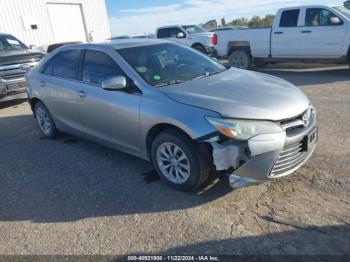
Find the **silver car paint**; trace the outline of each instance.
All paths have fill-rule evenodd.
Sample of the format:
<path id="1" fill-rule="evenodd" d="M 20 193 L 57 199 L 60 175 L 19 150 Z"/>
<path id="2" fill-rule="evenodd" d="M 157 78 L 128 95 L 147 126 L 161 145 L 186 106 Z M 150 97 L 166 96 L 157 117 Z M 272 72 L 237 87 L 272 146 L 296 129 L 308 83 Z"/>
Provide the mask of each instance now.
<path id="1" fill-rule="evenodd" d="M 147 148 L 147 137 L 150 131 L 157 126 L 166 124 L 178 127 L 189 135 L 193 139 L 201 139 L 207 137 L 211 138 L 210 143 L 216 143 L 212 135 L 217 131 L 207 121 L 204 116 L 270 120 L 280 120 L 294 117 L 304 112 L 309 106 L 309 102 L 303 93 L 291 84 L 278 78 L 262 74 L 235 69 L 231 69 L 216 75 L 185 83 L 161 88 L 154 88 L 148 85 L 115 51 L 116 46 L 107 43 L 99 45 L 84 45 L 66 46 L 55 51 L 39 65 L 28 73 L 27 78 L 29 84 L 28 95 L 30 99 L 36 98 L 42 100 L 51 113 L 58 129 L 84 137 L 105 145 L 149 160 Z M 141 92 L 129 93 L 122 91 L 107 91 L 98 86 L 78 81 L 65 80 L 55 77 L 42 75 L 39 71 L 40 66 L 48 59 L 60 51 L 71 49 L 92 49 L 104 52 L 114 59 L 123 70 L 136 84 Z M 293 137 L 288 137 L 285 132 L 257 136 L 249 140 L 247 144 L 252 154 L 252 158 L 235 172 L 235 174 L 259 180 L 267 179 L 270 171 L 283 147 L 289 144 L 300 141 L 316 126 L 316 117 L 303 132 Z M 125 40 L 120 48 L 142 45 L 162 43 L 167 42 L 151 40 L 145 43 L 133 41 L 129 44 Z M 47 83 L 44 87 L 41 82 Z M 81 90 L 85 93 L 82 97 Z"/>
<path id="2" fill-rule="evenodd" d="M 160 124 L 166 124 L 178 127 L 187 133 L 192 139 L 196 139 L 216 131 L 205 119 L 204 116 L 220 116 L 216 112 L 176 102 L 169 98 L 160 90 L 149 86 L 115 51 L 111 46 L 104 44 L 100 45 L 80 45 L 63 47 L 53 52 L 50 57 L 63 50 L 78 49 L 86 49 L 102 51 L 111 56 L 131 79 L 136 83 L 142 94 L 132 93 L 132 94 L 121 91 L 107 91 L 98 86 L 78 81 L 68 80 L 51 76 L 47 76 L 39 72 L 39 68 L 48 58 L 30 72 L 27 76 L 29 87 L 28 92 L 29 98 L 35 97 L 43 101 L 50 111 L 58 129 L 95 141 L 102 144 L 149 160 L 146 144 L 146 139 L 150 130 Z M 61 82 L 64 87 L 59 90 L 55 84 Z M 79 91 L 85 91 L 86 97 L 80 97 Z M 42 87 L 40 82 L 45 82 L 46 86 Z"/>
<path id="3" fill-rule="evenodd" d="M 297 88 L 288 82 L 281 79 L 260 73 L 250 71 L 231 68 L 225 72 L 195 81 L 185 83 L 166 87 L 163 88 L 164 92 L 170 97 L 179 102 L 204 108 L 219 112 L 222 116 L 230 118 L 257 119 L 271 120 L 276 121 L 293 117 L 305 111 L 309 106 L 309 102 L 305 95 Z"/>

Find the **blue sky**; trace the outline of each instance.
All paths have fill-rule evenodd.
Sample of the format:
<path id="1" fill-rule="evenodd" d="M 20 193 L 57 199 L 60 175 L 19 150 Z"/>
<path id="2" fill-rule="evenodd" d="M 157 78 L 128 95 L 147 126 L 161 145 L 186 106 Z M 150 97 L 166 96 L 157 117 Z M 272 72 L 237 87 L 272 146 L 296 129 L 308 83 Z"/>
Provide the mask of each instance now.
<path id="1" fill-rule="evenodd" d="M 238 17 L 251 17 L 255 15 L 264 15 L 270 13 L 275 13 L 278 8 L 289 6 L 318 4 L 333 5 L 341 5 L 346 0 L 251 0 L 106 0 L 107 8 L 112 35 L 137 34 L 150 33 L 154 32 L 157 26 L 172 24 L 197 23 L 202 23 L 212 19 L 219 19 L 225 16 L 226 22 Z"/>

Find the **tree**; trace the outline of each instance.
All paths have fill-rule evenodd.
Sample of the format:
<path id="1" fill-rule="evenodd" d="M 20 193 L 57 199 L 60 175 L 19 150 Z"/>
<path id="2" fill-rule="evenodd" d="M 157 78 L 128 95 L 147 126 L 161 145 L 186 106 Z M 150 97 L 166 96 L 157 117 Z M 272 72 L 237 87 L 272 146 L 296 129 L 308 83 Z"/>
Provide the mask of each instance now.
<path id="1" fill-rule="evenodd" d="M 266 17 L 255 16 L 250 19 L 244 18 L 240 18 L 232 20 L 231 22 L 226 25 L 231 26 L 245 26 L 254 28 L 265 27 L 271 27 L 273 24 L 275 16 L 270 14 L 268 15 L 264 16 Z"/>

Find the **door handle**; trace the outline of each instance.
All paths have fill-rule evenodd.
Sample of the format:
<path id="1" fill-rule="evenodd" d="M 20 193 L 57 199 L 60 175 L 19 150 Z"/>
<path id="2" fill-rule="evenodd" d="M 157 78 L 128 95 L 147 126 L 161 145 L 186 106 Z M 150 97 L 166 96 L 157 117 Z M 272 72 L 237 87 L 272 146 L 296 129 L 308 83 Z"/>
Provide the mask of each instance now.
<path id="1" fill-rule="evenodd" d="M 46 86 L 46 82 L 44 81 L 40 81 L 40 85 L 41 87 L 45 87 Z"/>
<path id="2" fill-rule="evenodd" d="M 312 31 L 310 30 L 307 30 L 300 32 L 304 34 L 307 33 L 312 33 Z"/>
<path id="3" fill-rule="evenodd" d="M 80 91 L 75 92 L 78 94 L 80 98 L 85 98 L 87 96 L 85 92 L 85 91 L 82 90 Z"/>
<path id="4" fill-rule="evenodd" d="M 274 34 L 278 35 L 276 34 L 281 34 L 285 33 L 280 31 L 278 32 L 274 32 Z"/>

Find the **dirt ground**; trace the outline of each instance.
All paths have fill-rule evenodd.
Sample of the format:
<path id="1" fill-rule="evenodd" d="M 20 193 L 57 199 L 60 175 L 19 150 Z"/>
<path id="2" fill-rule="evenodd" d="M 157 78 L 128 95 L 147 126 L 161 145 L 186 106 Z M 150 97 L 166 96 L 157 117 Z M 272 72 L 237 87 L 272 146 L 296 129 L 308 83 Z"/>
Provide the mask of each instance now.
<path id="1" fill-rule="evenodd" d="M 319 141 L 314 155 L 303 167 L 291 176 L 259 185 L 233 191 L 229 188 L 227 178 L 217 178 L 211 186 L 196 193 L 182 193 L 170 189 L 149 172 L 152 168 L 149 163 L 125 154 L 85 141 L 66 136 L 53 140 L 42 139 L 27 102 L 6 104 L 0 107 L 0 254 L 106 254 L 113 255 L 142 253 L 165 254 L 350 254 L 350 73 L 346 67 L 287 65 L 273 65 L 259 71 L 284 78 L 295 84 L 305 92 L 318 111 L 319 131 Z"/>

